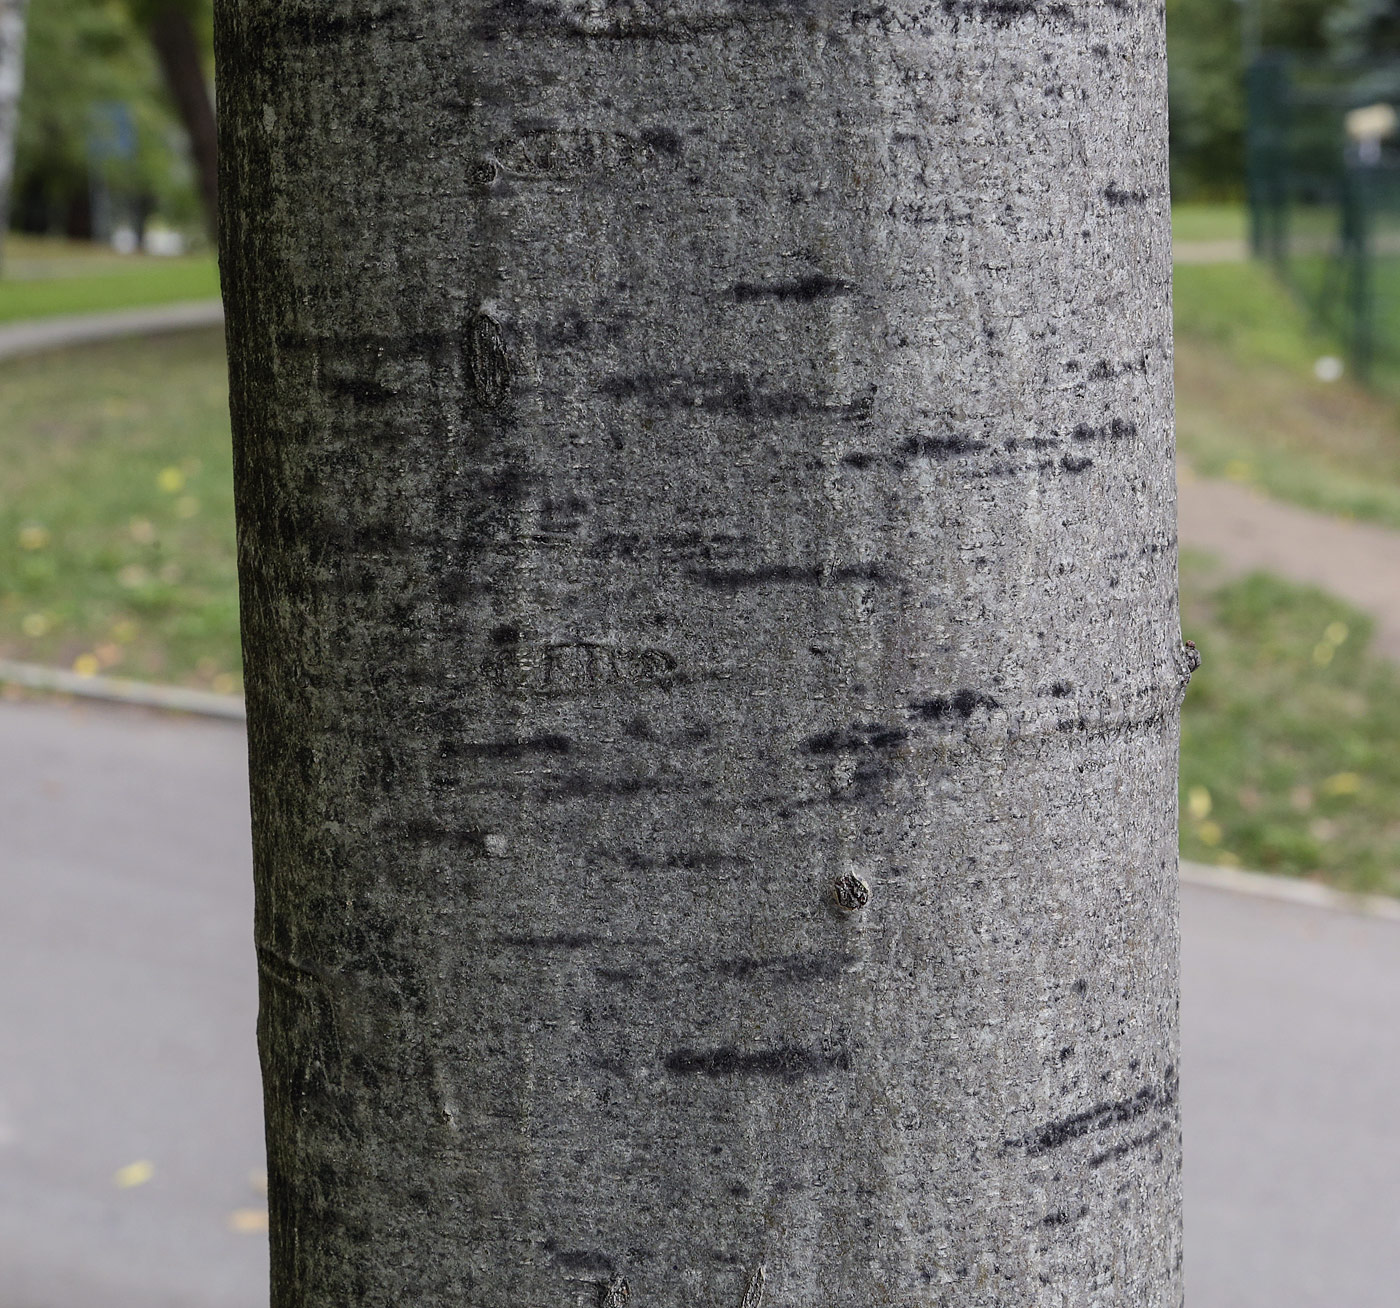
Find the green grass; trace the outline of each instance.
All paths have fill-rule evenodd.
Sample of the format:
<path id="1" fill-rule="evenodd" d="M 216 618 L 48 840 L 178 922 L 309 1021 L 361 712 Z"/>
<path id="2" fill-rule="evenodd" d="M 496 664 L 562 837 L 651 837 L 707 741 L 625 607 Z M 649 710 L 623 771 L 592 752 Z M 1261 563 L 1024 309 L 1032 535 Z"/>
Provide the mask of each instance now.
<path id="1" fill-rule="evenodd" d="M 1181 756 L 1182 852 L 1186 858 L 1317 878 L 1350 890 L 1400 893 L 1400 672 L 1369 650 L 1371 624 L 1364 615 L 1319 591 L 1260 575 L 1219 584 L 1207 559 L 1183 557 L 1183 627 L 1203 654 L 1184 707 Z"/>
<path id="2" fill-rule="evenodd" d="M 212 257 L 203 256 L 160 259 L 132 255 L 127 263 L 112 265 L 97 261 L 94 272 L 68 271 L 49 277 L 7 277 L 0 281 L 0 323 L 71 313 L 94 312 L 219 297 L 218 271 Z"/>
<path id="3" fill-rule="evenodd" d="M 1266 364 L 1310 375 L 1318 355 L 1336 352 L 1336 341 L 1312 330 L 1304 310 L 1268 268 L 1251 260 L 1210 264 L 1177 264 L 1173 276 L 1174 320 L 1177 333 L 1230 352 L 1239 363 L 1254 366 Z"/>
<path id="4" fill-rule="evenodd" d="M 1245 240 L 1248 235 L 1248 219 L 1244 207 L 1237 204 L 1211 203 L 1173 204 L 1172 211 L 1173 240 L 1177 242 L 1216 242 L 1230 240 Z"/>
<path id="5" fill-rule="evenodd" d="M 1361 388 L 1349 378 L 1329 383 L 1316 378 L 1313 367 L 1321 355 L 1341 353 L 1337 343 L 1312 329 L 1306 314 L 1267 269 L 1251 263 L 1178 266 L 1175 271 L 1177 439 L 1183 458 L 1200 474 L 1251 483 L 1271 496 L 1334 515 L 1371 521 L 1400 529 L 1400 405 L 1392 396 Z"/>
<path id="6" fill-rule="evenodd" d="M 118 342 L 0 364 L 0 541 L 0 656 L 222 690 L 237 689 L 239 659 L 227 386 L 221 335 L 216 330 Z"/>

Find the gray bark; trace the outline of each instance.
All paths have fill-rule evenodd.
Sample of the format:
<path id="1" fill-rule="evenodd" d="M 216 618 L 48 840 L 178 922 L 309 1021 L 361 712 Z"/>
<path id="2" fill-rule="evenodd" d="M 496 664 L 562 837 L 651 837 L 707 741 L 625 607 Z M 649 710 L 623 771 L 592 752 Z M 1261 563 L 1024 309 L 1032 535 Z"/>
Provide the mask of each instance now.
<path id="1" fill-rule="evenodd" d="M 27 0 L 0 0 L 0 267 L 3 263 L 5 239 L 8 232 L 19 109 L 23 77 L 23 59 Z"/>
<path id="2" fill-rule="evenodd" d="M 1176 620 L 1165 81 L 1161 6 L 986 0 L 842 7 L 819 0 L 462 0 L 223 1 L 218 16 L 224 257 L 236 439 L 276 1305 L 691 1307 L 1179 1305 L 1175 774 L 1178 701 L 1189 667 Z"/>

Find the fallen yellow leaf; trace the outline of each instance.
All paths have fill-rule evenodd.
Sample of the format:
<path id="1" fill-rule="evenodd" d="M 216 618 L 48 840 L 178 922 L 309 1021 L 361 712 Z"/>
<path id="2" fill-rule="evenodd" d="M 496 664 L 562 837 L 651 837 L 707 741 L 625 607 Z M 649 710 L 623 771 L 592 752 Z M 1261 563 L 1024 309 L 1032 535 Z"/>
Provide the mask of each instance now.
<path id="1" fill-rule="evenodd" d="M 133 1188 L 150 1181 L 154 1174 L 154 1164 L 148 1160 L 138 1160 L 118 1169 L 113 1175 L 113 1182 L 118 1188 L 125 1189 Z"/>
<path id="2" fill-rule="evenodd" d="M 1357 773 L 1344 771 L 1327 778 L 1322 784 L 1321 788 L 1326 795 L 1333 796 L 1344 796 L 1358 793 L 1362 785 L 1362 777 Z"/>

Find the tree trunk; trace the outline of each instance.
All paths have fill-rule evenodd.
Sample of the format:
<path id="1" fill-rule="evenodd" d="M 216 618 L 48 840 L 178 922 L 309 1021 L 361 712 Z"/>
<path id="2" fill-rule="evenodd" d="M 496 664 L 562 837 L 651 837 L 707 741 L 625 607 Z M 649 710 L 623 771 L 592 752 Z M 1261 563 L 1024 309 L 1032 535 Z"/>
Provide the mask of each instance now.
<path id="1" fill-rule="evenodd" d="M 1161 7 L 952 0 L 932 8 L 692 0 L 222 1 L 219 23 L 224 229 L 254 804 L 275 1306 L 690 1308 L 1082 1305 L 1163 1308 L 1180 1304 L 1175 772 L 1178 702 L 1190 668 L 1176 622 L 1165 78 Z"/>
<path id="2" fill-rule="evenodd" d="M 159 6 L 150 22 L 149 30 L 168 88 L 188 135 L 196 168 L 199 189 L 211 235 L 217 232 L 218 210 L 218 160 L 216 119 L 204 70 L 202 51 L 188 12 L 180 3 Z"/>
<path id="3" fill-rule="evenodd" d="M 15 148 L 23 73 L 23 57 L 27 0 L 0 0 L 0 267 L 3 267 L 4 246 L 9 227 L 11 197 L 13 188 Z"/>

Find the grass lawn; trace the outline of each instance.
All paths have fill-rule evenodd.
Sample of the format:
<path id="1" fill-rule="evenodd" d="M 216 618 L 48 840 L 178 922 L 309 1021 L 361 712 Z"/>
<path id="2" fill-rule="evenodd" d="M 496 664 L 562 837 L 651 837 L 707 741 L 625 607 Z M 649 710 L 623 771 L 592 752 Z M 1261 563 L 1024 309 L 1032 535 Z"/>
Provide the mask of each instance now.
<path id="1" fill-rule="evenodd" d="M 1272 496 L 1324 512 L 1373 521 L 1400 529 L 1400 404 L 1388 394 L 1364 390 L 1346 377 L 1334 382 L 1319 381 L 1313 370 L 1319 356 L 1338 354 L 1336 344 L 1310 330 L 1306 315 L 1265 268 L 1249 263 L 1177 266 L 1175 274 L 1177 434 L 1180 453 L 1201 474 L 1252 483 Z"/>
<path id="2" fill-rule="evenodd" d="M 212 254 L 164 258 L 136 255 L 124 256 L 92 244 L 11 235 L 6 241 L 3 274 L 0 278 L 0 323 L 70 313 L 102 311 L 195 299 L 217 298 L 219 291 L 217 269 Z"/>
<path id="3" fill-rule="evenodd" d="M 1369 651 L 1370 621 L 1354 609 L 1318 591 L 1259 575 L 1220 584 L 1207 558 L 1183 555 L 1182 580 L 1183 629 L 1202 651 L 1202 665 L 1193 679 L 1184 708 L 1181 759 L 1181 832 L 1183 856 L 1201 861 L 1310 876 L 1353 890 L 1400 894 L 1400 671 Z"/>
<path id="4" fill-rule="evenodd" d="M 1245 240 L 1248 236 L 1248 219 L 1244 206 L 1237 204 L 1199 203 L 1195 204 L 1175 204 L 1172 208 L 1173 239 L 1177 242 L 1217 242 L 1229 240 Z"/>
<path id="5" fill-rule="evenodd" d="M 226 691 L 237 690 L 240 674 L 227 392 L 221 333 L 210 331 L 118 342 L 0 363 L 0 557 L 0 656 Z"/>

